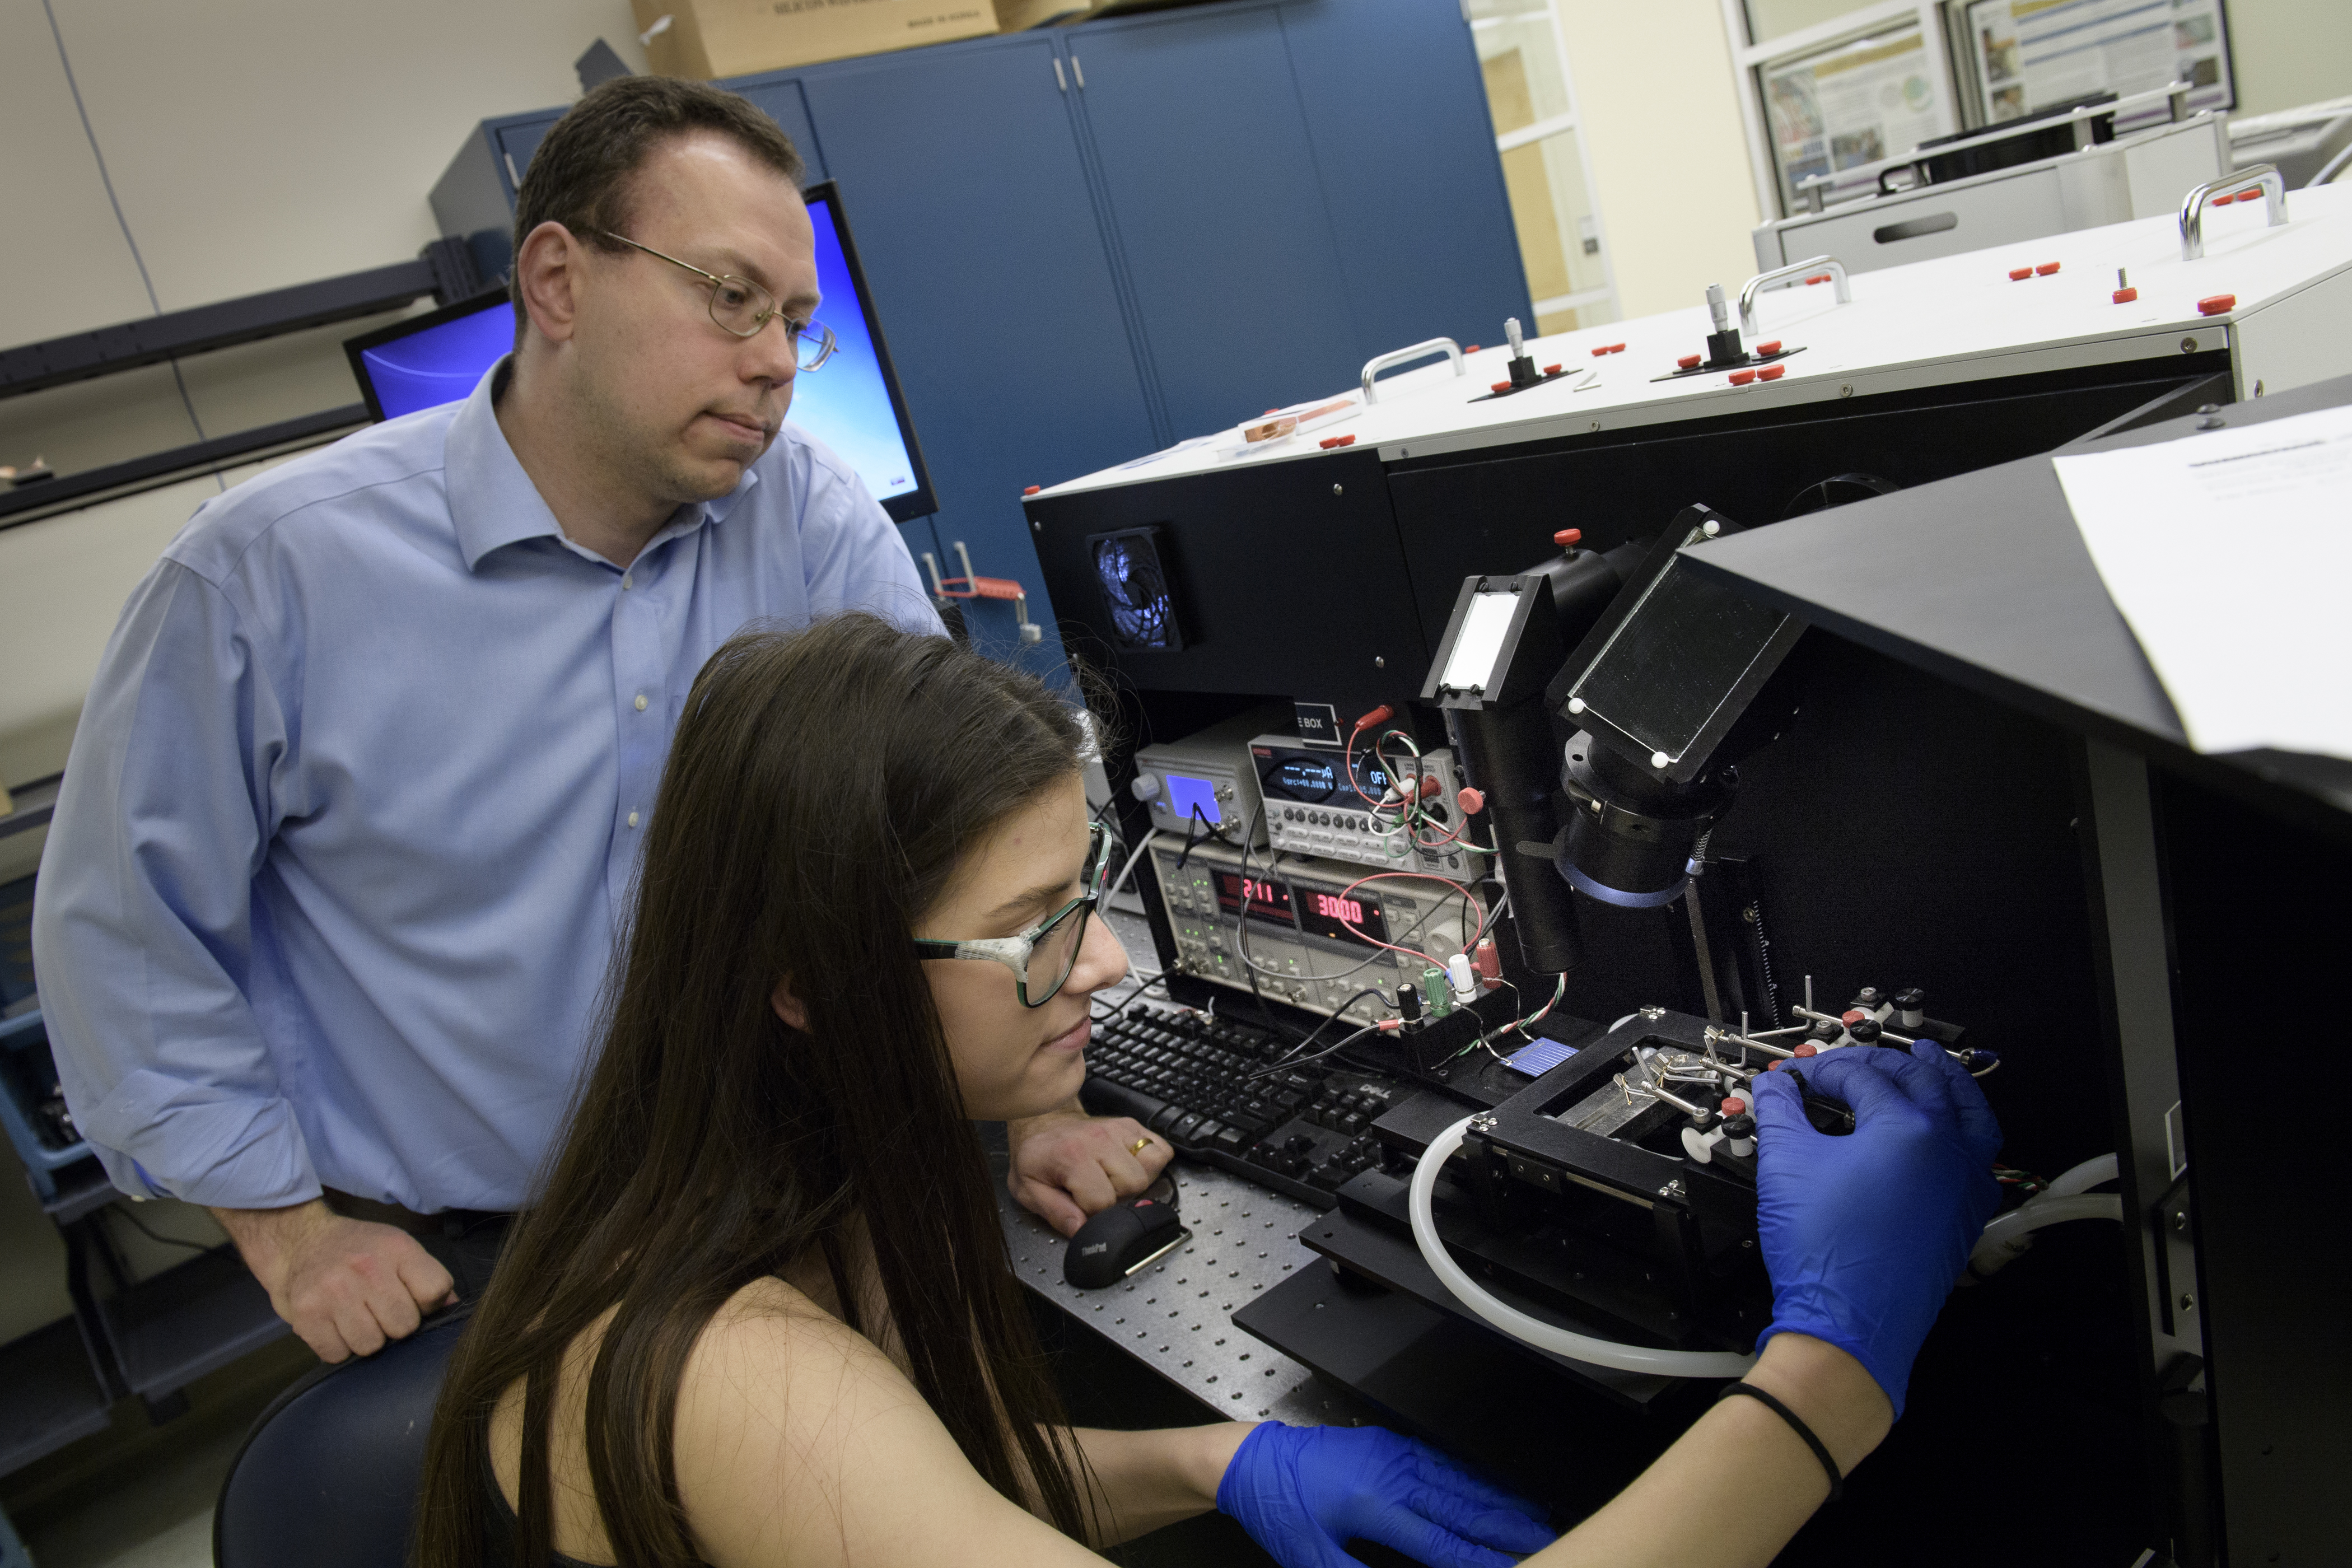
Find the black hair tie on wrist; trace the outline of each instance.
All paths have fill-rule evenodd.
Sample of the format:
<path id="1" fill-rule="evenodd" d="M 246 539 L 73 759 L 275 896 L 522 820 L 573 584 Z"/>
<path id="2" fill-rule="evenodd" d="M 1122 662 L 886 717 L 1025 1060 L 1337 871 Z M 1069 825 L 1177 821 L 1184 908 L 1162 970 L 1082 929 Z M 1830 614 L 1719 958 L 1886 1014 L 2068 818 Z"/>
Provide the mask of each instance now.
<path id="1" fill-rule="evenodd" d="M 1757 1386 L 1742 1382 L 1732 1382 L 1718 1392 L 1717 1401 L 1738 1394 L 1752 1397 L 1777 1413 L 1804 1442 L 1821 1463 L 1829 1481 L 1829 1503 L 1840 1500 L 1843 1495 L 1843 1479 L 1833 1459 L 1824 1445 L 1804 1422 L 1779 1398 Z"/>

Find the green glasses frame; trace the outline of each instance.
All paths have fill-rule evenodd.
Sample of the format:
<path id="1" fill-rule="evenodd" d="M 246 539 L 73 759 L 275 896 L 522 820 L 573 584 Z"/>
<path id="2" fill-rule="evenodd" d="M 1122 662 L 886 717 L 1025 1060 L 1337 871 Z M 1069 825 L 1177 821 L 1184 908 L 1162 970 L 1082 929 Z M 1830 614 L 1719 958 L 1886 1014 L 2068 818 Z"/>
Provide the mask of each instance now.
<path id="1" fill-rule="evenodd" d="M 1017 936 L 964 941 L 911 938 L 917 957 L 934 960 L 965 959 L 995 962 L 1013 971 L 1019 998 L 1024 1007 L 1038 1008 L 1058 993 L 1074 969 L 1084 942 L 1086 920 L 1101 906 L 1108 869 L 1108 826 L 1098 821 L 1090 827 L 1088 863 L 1093 867 L 1087 891 L 1066 903 L 1040 923 Z M 1037 949 L 1062 925 L 1074 919 L 1079 925 L 1071 941 L 1069 963 L 1045 994 L 1032 997 L 1028 984 L 1029 966 Z"/>

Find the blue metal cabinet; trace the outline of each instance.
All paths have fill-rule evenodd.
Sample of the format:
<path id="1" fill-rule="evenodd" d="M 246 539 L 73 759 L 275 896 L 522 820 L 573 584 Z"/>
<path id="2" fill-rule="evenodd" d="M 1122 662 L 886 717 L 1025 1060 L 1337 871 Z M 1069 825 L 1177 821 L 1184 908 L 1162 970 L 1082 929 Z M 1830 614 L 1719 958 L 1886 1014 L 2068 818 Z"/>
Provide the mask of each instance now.
<path id="1" fill-rule="evenodd" d="M 1096 26 L 1068 38 L 1087 123 L 1100 163 L 1111 227 L 1133 286 L 1133 308 L 1173 436 L 1197 435 L 1348 384 L 1361 363 L 1338 251 L 1277 9 L 1271 5 L 1171 12 Z"/>
<path id="2" fill-rule="evenodd" d="M 1487 344 L 1499 341 L 1504 319 L 1516 315 L 1533 331 L 1532 309 L 1471 33 L 1454 0 L 1284 0 L 1283 26 L 1346 283 L 1359 360 L 1441 334 Z"/>
<path id="3" fill-rule="evenodd" d="M 740 79 L 726 84 L 775 121 L 793 142 L 806 166 L 803 184 L 815 184 L 829 177 L 820 142 L 811 122 L 800 82 L 794 78 L 769 76 Z"/>
<path id="4" fill-rule="evenodd" d="M 469 133 L 455 159 L 430 193 L 429 202 L 442 234 L 472 241 L 477 265 L 485 278 L 501 276 L 511 265 L 511 232 L 519 180 L 538 145 L 563 111 L 558 108 L 484 121 Z"/>
<path id="5" fill-rule="evenodd" d="M 1049 607 L 1019 498 L 1025 484 L 1051 483 L 1148 450 L 1155 440 L 1066 94 L 1057 87 L 1052 39 L 1024 35 L 852 62 L 802 75 L 807 105 L 843 196 L 940 504 L 934 524 L 941 544 L 965 541 L 976 572 L 1021 581 L 1034 618 L 1050 624 Z M 985 604 L 970 608 L 975 639 L 994 649 L 1011 644 L 1010 608 Z"/>

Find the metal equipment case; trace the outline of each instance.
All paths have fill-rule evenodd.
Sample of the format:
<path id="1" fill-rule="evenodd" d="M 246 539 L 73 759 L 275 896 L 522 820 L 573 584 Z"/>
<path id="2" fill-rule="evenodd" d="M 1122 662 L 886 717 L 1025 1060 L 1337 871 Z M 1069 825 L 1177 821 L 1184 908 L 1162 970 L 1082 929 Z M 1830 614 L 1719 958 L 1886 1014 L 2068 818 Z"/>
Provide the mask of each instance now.
<path id="1" fill-rule="evenodd" d="M 1652 533 L 1699 501 L 1743 524 L 1765 526 L 1729 542 L 1745 552 L 1820 536 L 1834 524 L 1865 581 L 1843 584 L 1835 556 L 1818 557 L 1773 600 L 1811 618 L 1833 598 L 1843 617 L 1807 639 L 1809 679 L 1795 721 L 1744 764 L 1738 805 L 1726 816 L 1695 889 L 1665 908 L 1593 912 L 1562 1010 L 1596 1026 L 1652 1003 L 1683 1013 L 1770 1016 L 1803 974 L 1834 994 L 1865 984 L 1925 986 L 2007 1069 L 1988 1085 L 2008 1136 L 2005 1161 L 2055 1171 L 2120 1145 L 2128 1165 L 2165 1159 L 2158 1106 L 2117 1043 L 2116 1016 L 2162 987 L 2168 912 L 2143 899 L 2120 917 L 2109 831 L 2130 832 L 2136 799 L 2143 850 L 2155 810 L 2201 810 L 2210 782 L 2121 784 L 2049 704 L 1967 677 L 1912 626 L 1949 616 L 1956 561 L 2010 547 L 1964 505 L 1934 510 L 1937 551 L 1872 550 L 1852 534 L 1941 495 L 1975 495 L 1958 477 L 2112 433 L 2314 384 L 2352 363 L 2352 192 L 2301 191 L 2211 205 L 2249 179 L 2198 192 L 2191 249 L 2183 222 L 2167 216 L 1863 273 L 1840 303 L 1832 286 L 1749 284 L 1741 337 L 1771 358 L 1732 368 L 1685 369 L 1711 329 L 1704 307 L 1529 343 L 1533 384 L 1516 390 L 1505 353 L 1450 360 L 1349 393 L 1355 412 L 1301 437 L 1249 444 L 1213 435 L 1028 499 L 1042 563 L 1073 652 L 1108 668 L 1125 697 L 1131 733 L 1186 734 L 1269 700 L 1332 704 L 1346 721 L 1385 703 L 1428 744 L 1441 743 L 1433 716 L 1415 707 L 1433 650 L 1466 575 L 1522 573 L 1568 528 L 1598 550 Z M 2224 1435 L 2217 1491 L 2203 1360 L 2146 1327 L 2167 1300 L 2154 1262 L 2129 1261 L 2108 1235 L 2073 1251 L 2074 1283 L 2023 1308 L 2008 1276 L 1971 1295 L 1930 1346 L 1937 1399 L 1918 1401 L 1874 1482 L 1867 1467 L 1838 1517 L 1809 1531 L 1782 1560 L 1796 1564 L 1901 1538 L 1907 1562 L 1969 1562 L 2024 1540 L 2077 1544 L 2127 1563 L 2143 1546 L 2196 1563 L 2303 1542 L 2316 1504 L 2300 1510 L 2230 1466 L 2258 1464 Z M 1122 529 L 1154 528 L 1186 637 L 1181 649 L 1122 648 L 1104 630 L 1087 540 Z M 1321 1355 L 1310 1342 L 1348 1317 L 1345 1290 L 1286 1315 L 1305 1281 L 1252 1308 L 1309 1365 L 1363 1365 L 1360 1346 Z M 2323 1432 L 2305 1398 L 2242 1348 L 2242 1388 L 2275 1431 Z M 1975 1462 L 1985 1441 L 2084 1458 L 2074 1479 L 2013 1479 L 1987 1489 Z M 1156 893 L 1146 899 L 1171 994 L 1194 1005 L 1217 993 L 1190 977 L 1202 943 L 1172 931 Z M 1970 615 L 2087 614 L 2081 600 L 2047 597 L 2031 572 Z M 1462 1107 L 1497 1104 L 1527 1081 L 1474 1059 L 1444 1086 Z M 1432 1431 L 1464 1417 L 1441 1373 L 1415 1380 Z M 1771 956 L 1761 984 L 1728 960 L 1743 924 Z M 1948 1500 L 1958 1523 L 1946 1540 L 1917 1539 L 1921 1510 Z M 2213 847 L 2201 841 L 2170 862 L 2210 891 Z M 2178 1202 L 2158 1177 L 2134 1180 L 2126 1212 Z M 1671 1418 L 1675 1401 L 1653 1392 L 1598 1395 Z M 2244 1238 L 2232 1267 L 2287 1267 Z M 1512 1405 L 1517 1394 L 1491 1389 L 1481 1417 Z M 1973 1380 L 1970 1356 L 2002 1373 Z"/>

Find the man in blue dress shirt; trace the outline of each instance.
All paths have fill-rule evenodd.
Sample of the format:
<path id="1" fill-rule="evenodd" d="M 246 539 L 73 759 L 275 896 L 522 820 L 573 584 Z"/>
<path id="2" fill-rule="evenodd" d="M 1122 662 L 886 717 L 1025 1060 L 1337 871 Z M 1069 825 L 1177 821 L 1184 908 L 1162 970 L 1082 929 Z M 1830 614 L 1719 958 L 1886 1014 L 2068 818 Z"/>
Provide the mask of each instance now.
<path id="1" fill-rule="evenodd" d="M 453 1294 L 454 1215 L 520 1207 L 581 1068 L 678 708 L 705 658 L 743 625 L 865 607 L 916 630 L 940 626 L 900 537 L 851 468 L 783 422 L 796 372 L 822 361 L 813 235 L 787 139 L 744 100 L 695 83 L 633 77 L 598 88 L 549 132 L 520 195 L 513 292 L 522 321 L 516 349 L 460 404 L 394 419 L 257 478 L 201 508 L 129 601 L 87 700 L 38 879 L 34 942 L 45 1014 L 69 1103 L 117 1186 L 211 1206 L 286 1320 L 327 1361 L 374 1351 Z M 1169 1151 L 1127 1121 L 1090 1121 L 1075 1106 L 1014 1130 L 1014 1192 L 1063 1229 L 1154 1176 Z"/>

